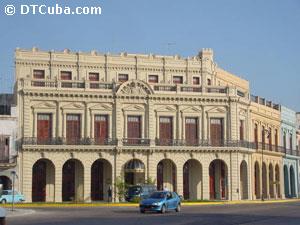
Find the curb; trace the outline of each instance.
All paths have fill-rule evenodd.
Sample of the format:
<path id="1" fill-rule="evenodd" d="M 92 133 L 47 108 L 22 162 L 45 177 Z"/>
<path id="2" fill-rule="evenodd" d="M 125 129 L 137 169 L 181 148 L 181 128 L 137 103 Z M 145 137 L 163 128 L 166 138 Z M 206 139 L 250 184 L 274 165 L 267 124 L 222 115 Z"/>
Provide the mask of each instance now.
<path id="1" fill-rule="evenodd" d="M 39 204 L 31 203 L 23 204 L 15 204 L 14 208 L 43 208 L 68 207 L 73 207 L 77 208 L 84 207 L 137 207 L 140 205 L 137 203 L 77 203 L 79 204 L 73 203 L 60 204 L 52 203 L 44 203 Z M 233 201 L 211 202 L 184 202 L 183 201 L 182 206 L 200 206 L 219 205 L 223 205 L 254 204 L 270 204 L 281 203 L 296 202 L 300 202 L 300 199 L 293 199 L 289 200 L 270 200 L 264 201 L 256 200 L 250 201 L 252 200 L 246 201 Z M 9 208 L 12 206 L 8 204 L 6 204 L 2 206 L 5 208 Z"/>

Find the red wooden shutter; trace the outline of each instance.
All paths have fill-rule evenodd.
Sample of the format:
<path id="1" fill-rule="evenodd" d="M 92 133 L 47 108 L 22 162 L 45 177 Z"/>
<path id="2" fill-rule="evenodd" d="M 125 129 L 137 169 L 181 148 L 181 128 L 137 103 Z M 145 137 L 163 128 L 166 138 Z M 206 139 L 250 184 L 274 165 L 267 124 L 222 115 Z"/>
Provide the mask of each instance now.
<path id="1" fill-rule="evenodd" d="M 36 79 L 44 79 L 45 77 L 45 71 L 43 70 L 34 70 L 33 73 L 33 78 Z"/>
<path id="2" fill-rule="evenodd" d="M 148 82 L 151 83 L 158 83 L 158 75 L 149 75 L 148 78 Z"/>
<path id="3" fill-rule="evenodd" d="M 264 151 L 265 147 L 265 128 L 266 127 L 262 126 L 261 137 L 262 135 L 262 148 Z"/>
<path id="4" fill-rule="evenodd" d="M 67 141 L 68 144 L 76 144 L 80 140 L 81 134 L 80 117 L 80 115 L 76 114 L 68 114 L 67 117 L 67 125 L 66 129 Z"/>
<path id="5" fill-rule="evenodd" d="M 199 85 L 200 83 L 200 78 L 198 77 L 193 77 L 193 85 Z"/>
<path id="6" fill-rule="evenodd" d="M 190 117 L 185 119 L 185 134 L 186 144 L 189 145 L 196 145 L 198 142 L 198 120 L 199 119 Z"/>
<path id="7" fill-rule="evenodd" d="M 181 76 L 173 76 L 173 83 L 176 84 L 182 84 L 183 82 L 183 77 Z"/>
<path id="8" fill-rule="evenodd" d="M 104 144 L 106 139 L 107 139 L 109 135 L 108 134 L 109 130 L 108 123 L 108 115 L 95 115 L 94 120 L 94 136 L 96 143 L 103 144 Z"/>
<path id="9" fill-rule="evenodd" d="M 61 71 L 61 80 L 72 80 L 72 73 L 69 71 Z"/>
<path id="10" fill-rule="evenodd" d="M 256 146 L 256 150 L 258 147 L 258 126 L 259 125 L 255 124 L 254 133 L 254 141 Z"/>
<path id="11" fill-rule="evenodd" d="M 272 130 L 270 127 L 269 132 L 268 136 L 269 135 L 268 137 L 269 141 L 269 150 L 273 151 L 271 150 L 273 150 L 272 147 Z"/>
<path id="12" fill-rule="evenodd" d="M 99 81 L 99 73 L 89 73 L 89 80 L 92 81 Z"/>
<path id="13" fill-rule="evenodd" d="M 52 134 L 52 115 L 50 114 L 38 114 L 37 117 L 37 139 L 38 143 L 44 143 L 51 140 Z"/>
<path id="14" fill-rule="evenodd" d="M 160 124 L 159 129 L 160 143 L 163 145 L 169 145 L 171 142 L 173 138 L 172 130 L 173 128 L 172 121 L 172 117 L 160 117 L 160 121 L 159 122 Z"/>
<path id="15" fill-rule="evenodd" d="M 129 144 L 138 144 L 139 140 L 141 137 L 141 117 L 139 116 L 128 116 L 127 119 L 127 136 Z"/>
<path id="16" fill-rule="evenodd" d="M 212 146 L 220 146 L 223 142 L 223 119 L 218 118 L 214 118 L 210 120 L 210 128 L 211 142 Z"/>

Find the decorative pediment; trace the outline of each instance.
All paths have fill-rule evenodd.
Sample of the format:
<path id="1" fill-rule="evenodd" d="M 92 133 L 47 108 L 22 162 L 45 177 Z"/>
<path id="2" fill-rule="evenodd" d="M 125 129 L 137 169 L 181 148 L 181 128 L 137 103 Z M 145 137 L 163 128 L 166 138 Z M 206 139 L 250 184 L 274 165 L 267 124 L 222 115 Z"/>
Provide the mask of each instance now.
<path id="1" fill-rule="evenodd" d="M 97 110 L 108 111 L 112 111 L 112 105 L 110 104 L 106 104 L 100 103 L 102 104 L 96 104 L 90 107 L 90 110 Z"/>
<path id="2" fill-rule="evenodd" d="M 191 107 L 187 107 L 181 110 L 182 113 L 201 113 L 202 110 L 198 107 L 192 106 Z"/>
<path id="3" fill-rule="evenodd" d="M 144 107 L 141 105 L 130 105 L 125 107 L 121 110 L 126 111 L 145 111 Z"/>
<path id="4" fill-rule="evenodd" d="M 85 107 L 83 103 L 77 102 L 75 103 L 70 103 L 62 106 L 61 108 L 64 109 L 84 109 L 84 107 Z"/>
<path id="5" fill-rule="evenodd" d="M 47 109 L 52 108 L 50 109 L 56 108 L 56 104 L 57 103 L 53 102 L 49 101 L 51 102 L 40 102 L 35 104 L 31 106 L 33 109 Z"/>
<path id="6" fill-rule="evenodd" d="M 223 107 L 214 107 L 208 110 L 207 109 L 207 113 L 226 113 L 226 109 Z"/>
<path id="7" fill-rule="evenodd" d="M 173 106 L 163 106 L 158 108 L 155 110 L 158 112 L 176 112 L 176 108 Z"/>
<path id="8" fill-rule="evenodd" d="M 116 94 L 127 95 L 146 96 L 150 94 L 153 94 L 153 92 L 150 86 L 146 83 L 140 80 L 131 80 L 122 84 L 119 88 Z"/>

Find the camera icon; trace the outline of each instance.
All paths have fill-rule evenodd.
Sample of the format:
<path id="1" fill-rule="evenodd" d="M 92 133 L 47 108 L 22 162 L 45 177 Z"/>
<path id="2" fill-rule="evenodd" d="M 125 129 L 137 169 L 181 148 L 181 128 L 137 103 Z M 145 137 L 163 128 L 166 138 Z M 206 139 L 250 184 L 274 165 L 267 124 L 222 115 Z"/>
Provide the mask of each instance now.
<path id="1" fill-rule="evenodd" d="M 10 16 L 15 14 L 15 9 L 14 5 L 6 5 L 4 11 L 6 15 Z"/>

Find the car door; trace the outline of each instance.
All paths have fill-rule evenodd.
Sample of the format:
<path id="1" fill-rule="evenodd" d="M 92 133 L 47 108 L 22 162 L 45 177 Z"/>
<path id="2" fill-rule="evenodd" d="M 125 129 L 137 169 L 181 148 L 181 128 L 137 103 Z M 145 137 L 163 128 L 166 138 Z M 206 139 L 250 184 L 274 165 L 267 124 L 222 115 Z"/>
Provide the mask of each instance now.
<path id="1" fill-rule="evenodd" d="M 167 209 L 172 209 L 173 207 L 172 195 L 171 192 L 167 192 L 166 199 L 166 203 Z"/>

